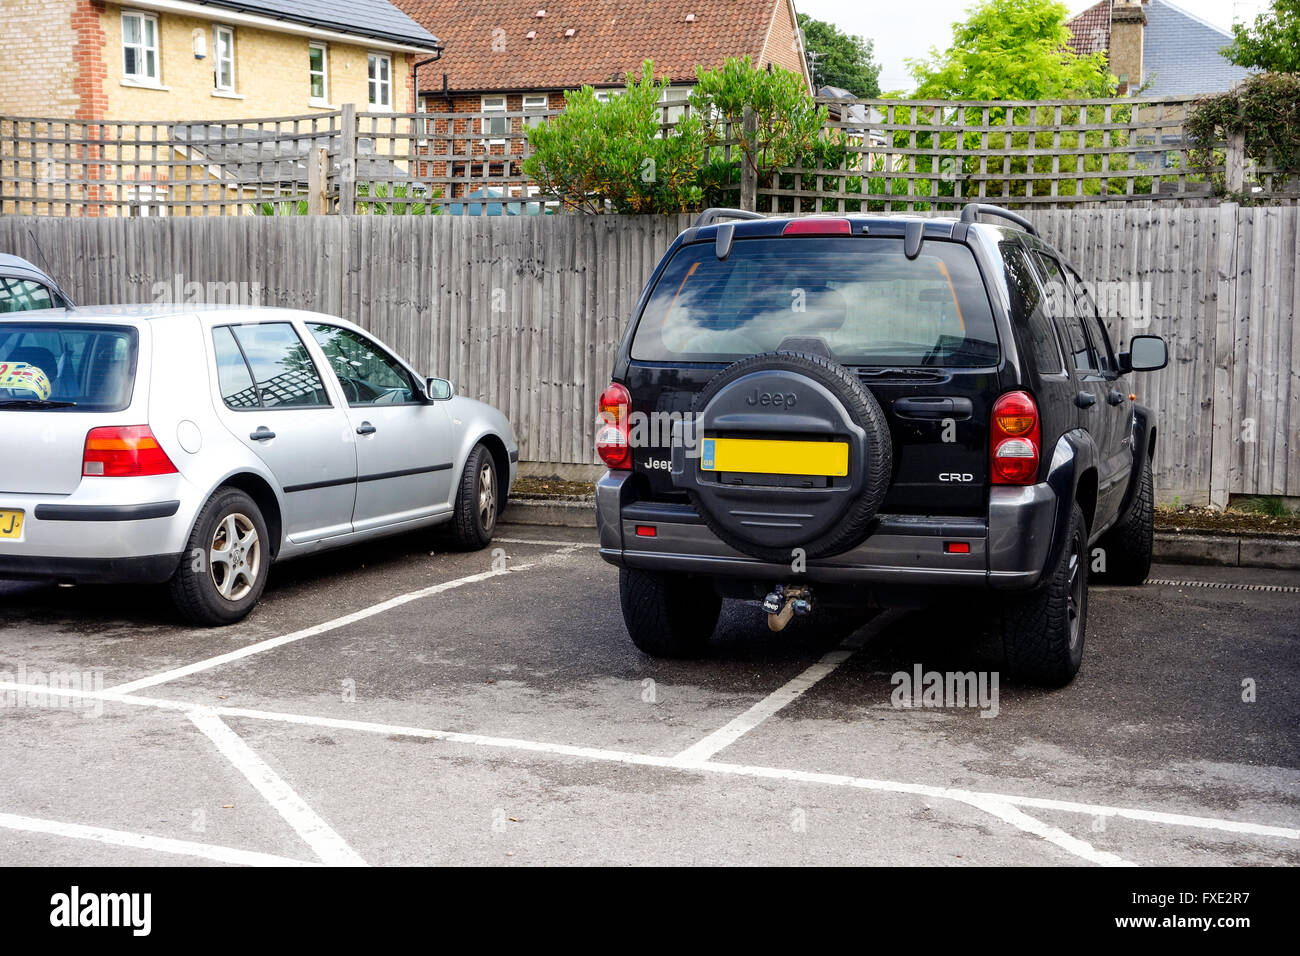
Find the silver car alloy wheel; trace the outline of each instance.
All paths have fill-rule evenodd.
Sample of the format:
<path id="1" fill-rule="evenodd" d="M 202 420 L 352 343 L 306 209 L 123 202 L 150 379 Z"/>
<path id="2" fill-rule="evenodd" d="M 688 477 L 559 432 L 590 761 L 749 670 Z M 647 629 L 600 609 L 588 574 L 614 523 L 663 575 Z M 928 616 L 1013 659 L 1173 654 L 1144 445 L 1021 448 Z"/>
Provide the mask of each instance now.
<path id="1" fill-rule="evenodd" d="M 231 513 L 216 526 L 209 549 L 209 570 L 214 585 L 222 597 L 233 602 L 241 600 L 252 590 L 258 578 L 262 554 L 261 542 L 255 526 L 249 518 L 241 513 Z"/>
<path id="2" fill-rule="evenodd" d="M 494 476 L 492 467 L 489 462 L 484 462 L 480 470 L 478 486 L 478 511 L 482 528 L 486 531 L 491 531 L 494 526 L 497 504 Z"/>

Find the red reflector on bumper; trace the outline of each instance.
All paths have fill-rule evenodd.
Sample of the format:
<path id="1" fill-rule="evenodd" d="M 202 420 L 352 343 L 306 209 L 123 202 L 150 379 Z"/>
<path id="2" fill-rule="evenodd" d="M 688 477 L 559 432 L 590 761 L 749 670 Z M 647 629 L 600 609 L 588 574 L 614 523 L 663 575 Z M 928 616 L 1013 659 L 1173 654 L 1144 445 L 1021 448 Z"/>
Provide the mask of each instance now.
<path id="1" fill-rule="evenodd" d="M 657 530 L 655 526 L 643 525 L 638 525 L 636 528 L 636 532 L 637 536 L 654 537 L 657 535 Z"/>
<path id="2" fill-rule="evenodd" d="M 970 554 L 970 545 L 966 542 L 947 542 L 945 545 L 945 552 L 952 554 Z"/>

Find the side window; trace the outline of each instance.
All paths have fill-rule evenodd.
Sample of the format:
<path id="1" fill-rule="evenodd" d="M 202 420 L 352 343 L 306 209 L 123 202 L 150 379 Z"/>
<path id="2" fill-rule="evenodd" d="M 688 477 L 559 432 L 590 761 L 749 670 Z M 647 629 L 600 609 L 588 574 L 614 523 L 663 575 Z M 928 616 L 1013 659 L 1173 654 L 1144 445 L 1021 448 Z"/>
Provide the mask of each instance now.
<path id="1" fill-rule="evenodd" d="M 337 376 L 350 405 L 404 404 L 414 402 L 417 394 L 410 376 L 400 362 L 369 339 L 349 329 L 323 324 L 313 324 L 308 328 L 326 356 Z"/>
<path id="2" fill-rule="evenodd" d="M 251 373 L 229 326 L 213 329 L 213 338 L 220 391 L 225 404 L 232 409 L 244 409 L 261 407 L 254 385 Z"/>
<path id="3" fill-rule="evenodd" d="M 284 322 L 230 326 L 214 329 L 214 347 L 217 358 L 219 383 L 227 406 L 235 409 L 328 407 L 330 403 L 319 374 L 305 346 L 291 324 Z"/>
<path id="4" fill-rule="evenodd" d="M 1063 271 L 1055 258 L 1035 251 L 1034 255 L 1046 280 L 1048 308 L 1063 334 L 1073 368 L 1077 372 L 1095 373 L 1100 370 L 1080 318 L 1078 309 L 1072 305 L 1072 295 L 1066 282 Z"/>
<path id="5" fill-rule="evenodd" d="M 1077 312 L 1080 316 L 1091 340 L 1098 362 L 1098 368 L 1107 374 L 1118 372 L 1118 365 L 1114 357 L 1110 342 L 1100 318 L 1099 312 L 1082 279 L 1071 269 L 1066 268 L 1066 276 Z"/>
<path id="6" fill-rule="evenodd" d="M 53 308 L 54 303 L 49 289 L 35 281 L 13 277 L 0 277 L 0 313 Z"/>
<path id="7" fill-rule="evenodd" d="M 1025 317 L 1024 326 L 1026 343 L 1032 354 L 1035 366 L 1041 374 L 1052 375 L 1064 373 L 1064 361 L 1053 322 L 1043 307 L 1043 297 L 1027 254 L 1019 244 L 1012 242 L 1002 242 L 1001 247 L 1005 264 L 1008 287 L 1013 299 L 1013 310 L 1016 315 Z"/>

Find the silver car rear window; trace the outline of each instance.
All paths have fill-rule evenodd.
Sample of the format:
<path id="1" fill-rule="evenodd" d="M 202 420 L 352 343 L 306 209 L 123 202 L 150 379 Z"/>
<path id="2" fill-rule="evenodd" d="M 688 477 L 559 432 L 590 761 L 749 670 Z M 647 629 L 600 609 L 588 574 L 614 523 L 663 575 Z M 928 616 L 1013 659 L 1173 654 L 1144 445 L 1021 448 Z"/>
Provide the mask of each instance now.
<path id="1" fill-rule="evenodd" d="M 136 372 L 138 341 L 137 330 L 127 327 L 42 321 L 29 323 L 0 321 L 0 409 L 21 409 L 37 411 L 121 411 L 130 404 Z"/>

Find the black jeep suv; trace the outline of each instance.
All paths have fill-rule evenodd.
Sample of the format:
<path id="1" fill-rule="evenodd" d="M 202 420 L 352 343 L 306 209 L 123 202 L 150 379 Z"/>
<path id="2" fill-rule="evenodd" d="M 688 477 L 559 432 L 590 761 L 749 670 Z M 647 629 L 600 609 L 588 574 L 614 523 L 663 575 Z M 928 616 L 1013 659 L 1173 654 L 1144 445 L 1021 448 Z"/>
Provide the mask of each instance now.
<path id="1" fill-rule="evenodd" d="M 1155 422 L 1123 383 L 1126 373 L 1165 367 L 1166 344 L 1156 336 L 1134 336 L 1127 351 L 1115 352 L 1083 280 L 1025 219 L 999 208 L 969 204 L 958 219 L 895 216 L 768 218 L 735 210 L 709 210 L 675 240 L 653 273 L 620 346 L 611 383 L 600 398 L 597 449 L 609 469 L 596 486 L 601 555 L 618 566 L 625 623 L 636 646 L 653 655 L 686 656 L 703 651 L 716 626 L 723 597 L 763 600 L 775 630 L 814 604 L 908 606 L 937 601 L 993 604 L 1010 671 L 1024 681 L 1059 686 L 1073 679 L 1082 658 L 1090 565 L 1117 584 L 1141 584 L 1151 559 Z M 978 222 L 981 214 L 1004 219 L 999 225 Z"/>

